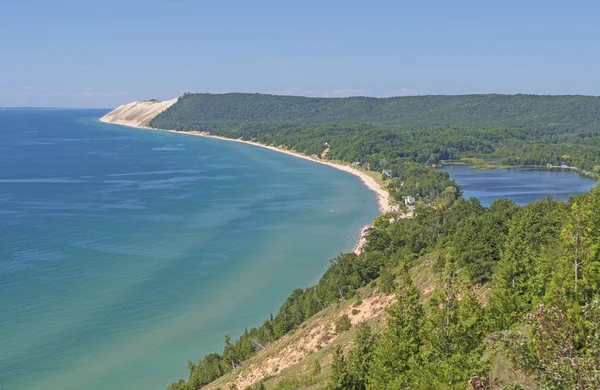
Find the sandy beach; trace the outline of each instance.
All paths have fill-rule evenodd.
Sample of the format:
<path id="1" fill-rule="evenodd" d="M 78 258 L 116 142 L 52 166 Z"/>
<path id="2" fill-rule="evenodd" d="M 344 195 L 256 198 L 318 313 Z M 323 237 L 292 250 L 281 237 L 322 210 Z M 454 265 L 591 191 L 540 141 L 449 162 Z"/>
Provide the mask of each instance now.
<path id="1" fill-rule="evenodd" d="M 120 121 L 108 115 L 100 118 L 101 122 L 157 131 L 162 131 L 180 134 L 185 134 L 210 138 L 217 139 L 225 141 L 242 143 L 264 148 L 283 153 L 317 163 L 326 165 L 359 177 L 365 186 L 376 194 L 380 213 L 384 214 L 388 212 L 393 211 L 390 202 L 389 193 L 380 186 L 372 177 L 365 173 L 348 165 L 332 162 L 274 146 L 267 145 L 255 142 L 212 135 L 206 132 L 169 130 L 153 128 L 133 121 Z M 363 247 L 366 243 L 365 232 L 371 225 L 366 225 L 360 229 L 357 241 L 352 251 L 353 253 L 360 254 Z"/>

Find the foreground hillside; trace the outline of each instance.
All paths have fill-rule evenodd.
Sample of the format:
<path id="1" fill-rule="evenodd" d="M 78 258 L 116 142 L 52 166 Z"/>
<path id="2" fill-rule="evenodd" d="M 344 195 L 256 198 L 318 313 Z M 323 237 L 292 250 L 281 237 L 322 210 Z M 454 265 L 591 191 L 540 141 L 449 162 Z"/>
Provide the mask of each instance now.
<path id="1" fill-rule="evenodd" d="M 325 388 L 332 390 L 355 389 L 497 389 L 501 388 L 582 389 L 600 389 L 600 224 L 600 190 L 596 188 L 589 193 L 572 197 L 568 203 L 545 199 L 520 207 L 507 200 L 497 200 L 487 209 L 476 201 L 459 199 L 450 206 L 437 209 L 420 204 L 415 218 L 395 220 L 391 215 L 379 218 L 369 232 L 365 251 L 359 255 L 341 255 L 333 261 L 318 285 L 293 292 L 275 317 L 248 331 L 236 343 L 227 339 L 223 354 L 210 354 L 190 365 L 190 379 L 170 385 L 170 389 L 187 390 L 205 387 L 226 389 L 261 388 L 284 389 Z"/>
<path id="2" fill-rule="evenodd" d="M 340 347 L 347 351 L 353 346 L 357 330 L 366 324 L 376 332 L 380 332 L 386 324 L 387 310 L 395 301 L 394 293 L 381 293 L 374 282 L 369 286 L 359 289 L 354 296 L 319 312 L 294 331 L 260 351 L 236 370 L 207 385 L 206 389 L 226 389 L 234 387 L 241 389 L 262 383 L 265 387 L 290 388 L 325 388 L 336 348 Z M 424 258 L 420 265 L 413 267 L 411 273 L 417 286 L 424 292 L 422 299 L 430 298 L 436 276 L 431 258 Z M 340 325 L 346 315 L 349 320 L 344 327 Z"/>

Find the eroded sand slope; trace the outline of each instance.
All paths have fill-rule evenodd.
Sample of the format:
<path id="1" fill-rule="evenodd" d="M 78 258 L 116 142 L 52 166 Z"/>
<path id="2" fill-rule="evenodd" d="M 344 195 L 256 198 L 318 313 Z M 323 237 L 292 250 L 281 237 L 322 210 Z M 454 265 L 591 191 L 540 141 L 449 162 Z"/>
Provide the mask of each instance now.
<path id="1" fill-rule="evenodd" d="M 103 116 L 100 121 L 108 123 L 139 127 L 144 127 L 148 125 L 152 119 L 177 102 L 178 98 L 166 101 L 158 101 L 154 100 L 144 101 L 137 101 L 119 106 L 119 107 Z"/>

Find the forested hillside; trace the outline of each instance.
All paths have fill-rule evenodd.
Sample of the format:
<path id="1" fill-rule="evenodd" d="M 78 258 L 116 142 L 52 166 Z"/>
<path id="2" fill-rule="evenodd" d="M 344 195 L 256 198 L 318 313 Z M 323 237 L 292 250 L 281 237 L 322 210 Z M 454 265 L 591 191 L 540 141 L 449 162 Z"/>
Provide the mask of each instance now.
<path id="1" fill-rule="evenodd" d="M 232 138 L 252 139 L 268 144 L 280 145 L 309 154 L 321 154 L 325 142 L 330 145 L 329 158 L 350 162 L 359 161 L 373 170 L 392 168 L 397 159 L 429 164 L 466 157 L 499 157 L 505 163 L 513 165 L 540 165 L 564 163 L 591 172 L 600 173 L 600 98 L 584 96 L 484 95 L 398 97 L 394 98 L 315 98 L 253 94 L 186 94 L 174 105 L 151 121 L 150 126 L 163 129 L 204 131 Z"/>
<path id="2" fill-rule="evenodd" d="M 368 231 L 366 247 L 361 254 L 343 254 L 333 259 L 317 285 L 293 291 L 277 313 L 233 342 L 227 335 L 222 353 L 213 353 L 189 364 L 190 378 L 171 385 L 170 390 L 196 390 L 228 373 L 234 372 L 258 351 L 300 327 L 315 314 L 355 296 L 362 287 L 375 285 L 382 293 L 395 293 L 397 302 L 389 309 L 386 328 L 379 332 L 364 325 L 357 330 L 351 350 L 336 349 L 325 382 L 315 382 L 310 372 L 269 387 L 284 390 L 299 389 L 309 385 L 331 390 L 356 389 L 490 389 L 495 388 L 600 389 L 600 212 L 600 189 L 573 197 L 566 203 L 547 198 L 521 207 L 501 198 L 485 209 L 476 199 L 464 200 L 455 182 L 431 166 L 443 160 L 465 157 L 498 157 L 517 165 L 565 164 L 600 173 L 600 98 L 572 96 L 487 95 L 440 96 L 380 99 L 365 98 L 321 99 L 242 94 L 211 95 L 189 94 L 151 122 L 154 127 L 182 130 L 208 131 L 213 134 L 256 141 L 319 156 L 327 147 L 327 158 L 352 162 L 372 170 L 391 169 L 395 178 L 387 183 L 395 199 L 414 194 L 418 200 L 414 219 L 402 219 L 394 213 L 379 217 Z M 425 300 L 407 272 L 423 263 L 425 258 L 434 260 L 435 282 Z M 254 388 L 265 389 L 264 382 Z"/>
<path id="3" fill-rule="evenodd" d="M 153 124 L 157 127 L 180 125 L 192 130 L 195 126 L 218 127 L 248 124 L 291 124 L 312 125 L 357 122 L 392 129 L 422 129 L 451 126 L 464 126 L 494 128 L 511 127 L 544 130 L 566 130 L 578 132 L 597 129 L 600 124 L 600 97 L 580 96 L 498 95 L 416 96 L 385 98 L 356 97 L 342 98 L 319 98 L 254 94 L 231 93 L 227 94 L 185 94 L 177 104 L 156 119 Z"/>
<path id="4" fill-rule="evenodd" d="M 222 354 L 211 354 L 190 365 L 190 380 L 173 384 L 170 389 L 185 390 L 198 389 L 241 364 L 258 350 L 297 328 L 306 320 L 325 307 L 352 298 L 361 287 L 374 282 L 382 292 L 395 292 L 397 301 L 388 311 L 387 326 L 379 335 L 364 324 L 355 334 L 354 347 L 348 352 L 338 349 L 334 354 L 326 381 L 317 387 L 333 390 L 356 389 L 490 389 L 495 388 L 600 389 L 600 213 L 600 190 L 596 188 L 589 193 L 572 197 L 568 203 L 545 199 L 520 207 L 507 200 L 497 200 L 488 208 L 482 207 L 477 200 L 458 200 L 446 208 L 419 207 L 415 218 L 390 222 L 389 216 L 377 218 L 368 236 L 368 245 L 362 255 L 345 254 L 335 258 L 317 285 L 292 292 L 275 317 L 265 320 L 262 326 L 246 331 L 236 343 L 228 339 Z M 438 276 L 428 300 L 422 300 L 407 271 L 421 263 L 424 258 L 434 259 L 434 268 Z M 277 389 L 299 389 L 308 384 L 317 385 L 311 378 L 312 373 L 306 373 L 273 387 Z"/>

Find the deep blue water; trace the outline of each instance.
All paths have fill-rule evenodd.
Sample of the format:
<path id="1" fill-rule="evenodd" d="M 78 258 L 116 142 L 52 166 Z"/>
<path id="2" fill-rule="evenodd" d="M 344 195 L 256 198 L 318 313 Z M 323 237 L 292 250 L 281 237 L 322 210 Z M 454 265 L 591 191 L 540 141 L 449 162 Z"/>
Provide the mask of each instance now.
<path id="1" fill-rule="evenodd" d="M 314 284 L 326 268 L 328 259 L 352 248 L 358 229 L 377 214 L 376 198 L 356 177 L 331 168 L 253 146 L 186 135 L 149 131 L 104 124 L 95 120 L 106 111 L 96 110 L 35 111 L 0 111 L 0 374 L 3 390 L 140 389 L 164 389 L 169 382 L 187 374 L 187 360 L 196 360 L 208 352 L 221 351 L 225 332 L 237 337 L 246 326 L 259 325 L 270 313 L 274 313 L 293 288 Z"/>
<path id="2" fill-rule="evenodd" d="M 451 165 L 443 168 L 461 187 L 465 199 L 473 197 L 478 198 L 483 206 L 489 206 L 496 198 L 508 198 L 521 205 L 549 196 L 555 199 L 566 201 L 570 195 L 587 192 L 596 185 L 595 181 L 581 176 L 574 172 L 565 170 L 507 169 L 473 170 L 470 166 Z"/>

